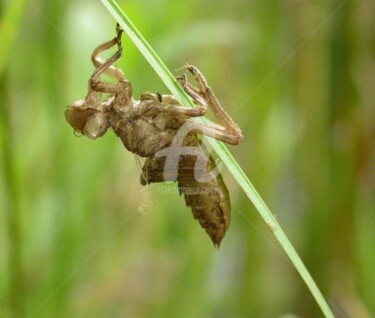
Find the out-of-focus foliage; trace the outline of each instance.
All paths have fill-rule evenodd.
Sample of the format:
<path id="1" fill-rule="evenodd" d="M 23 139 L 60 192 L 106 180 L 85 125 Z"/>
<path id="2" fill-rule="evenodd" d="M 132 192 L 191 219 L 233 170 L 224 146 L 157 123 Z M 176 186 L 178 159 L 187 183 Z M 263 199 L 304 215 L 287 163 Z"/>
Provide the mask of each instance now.
<path id="1" fill-rule="evenodd" d="M 225 176 L 232 199 L 232 223 L 219 253 L 214 249 L 208 237 L 193 218 L 182 197 L 172 193 L 170 184 L 141 188 L 136 161 L 111 132 L 95 141 L 75 137 L 64 119 L 65 106 L 86 94 L 88 79 L 91 73 L 90 54 L 96 46 L 114 36 L 114 21 L 97 0 L 63 1 L 31 0 L 26 2 L 16 41 L 1 50 L 10 49 L 0 81 L 0 294 L 0 317 L 279 317 L 285 315 L 320 317 L 320 312 L 310 294 L 252 207 L 229 176 Z M 338 317 L 369 317 L 375 314 L 375 252 L 375 106 L 375 4 L 372 0 L 324 1 L 197 1 L 119 1 L 142 33 L 172 70 L 190 62 L 202 70 L 227 109 L 244 130 L 244 143 L 230 149 L 278 218 Z M 163 85 L 132 44 L 124 39 L 125 55 L 118 64 L 133 83 L 135 97 L 145 90 L 166 92 Z M 0 29 L 9 27 L 2 21 L 10 1 L 1 1 Z"/>

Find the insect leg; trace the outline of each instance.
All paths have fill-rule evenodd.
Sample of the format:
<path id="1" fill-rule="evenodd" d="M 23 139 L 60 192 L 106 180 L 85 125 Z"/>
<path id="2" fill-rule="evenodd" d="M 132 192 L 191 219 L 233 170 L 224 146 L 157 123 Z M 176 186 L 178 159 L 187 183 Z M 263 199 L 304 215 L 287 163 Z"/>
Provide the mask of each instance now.
<path id="1" fill-rule="evenodd" d="M 242 140 L 242 134 L 240 135 L 236 134 L 232 134 L 223 126 L 218 125 L 215 123 L 210 123 L 206 125 L 192 121 L 187 121 L 185 124 L 186 129 L 199 133 L 208 137 L 211 137 L 223 142 L 233 145 L 235 145 L 239 144 Z"/>
<path id="2" fill-rule="evenodd" d="M 98 55 L 102 52 L 109 49 L 117 44 L 118 46 L 118 52 L 119 50 L 122 54 L 122 44 L 121 40 L 122 30 L 116 28 L 117 32 L 117 36 L 113 39 L 98 46 L 93 52 L 91 58 L 92 62 L 96 68 L 100 68 L 102 66 L 107 62 Z M 111 65 L 103 72 L 108 75 L 113 77 L 119 80 L 121 80 L 125 79 L 125 77 L 124 72 L 120 69 Z"/>
<path id="3" fill-rule="evenodd" d="M 122 53 L 121 46 L 119 46 L 119 50 L 109 59 L 103 64 L 99 66 L 96 70 L 92 75 L 89 81 L 90 88 L 94 91 L 113 94 L 118 93 L 125 93 L 131 97 L 132 91 L 130 82 L 125 79 L 121 79 L 116 83 L 109 83 L 101 81 L 100 78 L 101 74 L 105 73 L 112 65 L 114 63 L 120 58 Z"/>
<path id="4" fill-rule="evenodd" d="M 212 90 L 208 85 L 207 81 L 202 73 L 194 66 L 187 64 L 185 67 L 194 77 L 198 85 L 198 88 L 193 87 L 190 83 L 182 81 L 186 79 L 179 79 L 187 93 L 192 93 L 204 100 L 204 101 L 212 111 L 216 117 L 222 122 L 222 126 L 218 124 L 206 126 L 198 123 L 190 124 L 203 134 L 217 139 L 232 144 L 238 144 L 242 141 L 243 137 L 241 130 L 222 106 L 214 94 Z"/>
<path id="5" fill-rule="evenodd" d="M 176 78 L 182 86 L 187 94 L 192 98 L 194 102 L 198 103 L 198 104 L 207 106 L 207 102 L 204 99 L 202 95 L 200 90 L 191 85 L 188 81 L 186 74 L 184 74 L 184 75 L 176 77 Z"/>
<path id="6" fill-rule="evenodd" d="M 92 54 L 92 62 L 96 68 L 100 68 L 102 66 L 107 62 L 98 55 L 102 52 L 112 47 L 117 44 L 117 41 L 115 37 L 114 39 L 108 42 L 104 43 L 96 48 Z M 103 72 L 106 74 L 119 80 L 121 80 L 125 79 L 125 75 L 123 71 L 120 69 L 111 65 Z"/>
<path id="7" fill-rule="evenodd" d="M 174 116 L 176 116 L 197 117 L 205 115 L 206 111 L 206 107 L 201 106 L 194 108 L 189 107 L 177 106 L 172 105 L 165 108 L 164 111 Z"/>
<path id="8" fill-rule="evenodd" d="M 208 107 L 207 102 L 199 94 L 195 88 L 190 85 L 187 81 L 186 74 L 181 76 L 177 77 L 177 79 L 183 87 L 187 94 L 192 98 L 194 102 L 197 106 L 196 108 L 182 106 L 178 105 L 179 103 L 174 96 L 170 95 L 162 95 L 162 103 L 165 107 L 163 111 L 174 116 L 178 116 L 195 117 L 202 116 L 206 114 Z"/>

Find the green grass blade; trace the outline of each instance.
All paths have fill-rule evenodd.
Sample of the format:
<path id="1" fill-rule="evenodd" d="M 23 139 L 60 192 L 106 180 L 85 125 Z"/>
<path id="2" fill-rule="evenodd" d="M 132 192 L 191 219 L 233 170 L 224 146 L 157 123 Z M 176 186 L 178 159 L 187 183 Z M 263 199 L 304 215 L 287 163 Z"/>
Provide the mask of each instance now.
<path id="1" fill-rule="evenodd" d="M 211 138 L 207 138 L 207 142 L 209 142 L 221 160 L 223 162 L 237 182 L 252 202 L 261 216 L 284 250 L 308 287 L 310 291 L 326 317 L 334 317 L 328 305 L 316 284 L 291 243 L 273 215 L 257 191 L 224 144 Z M 100 0 L 124 30 L 144 56 L 147 61 L 154 69 L 171 92 L 179 101 L 183 105 L 188 105 L 194 108 L 194 105 L 168 69 L 151 47 L 139 32 L 131 21 L 114 0 Z M 205 122 L 205 118 L 200 118 L 201 122 Z"/>

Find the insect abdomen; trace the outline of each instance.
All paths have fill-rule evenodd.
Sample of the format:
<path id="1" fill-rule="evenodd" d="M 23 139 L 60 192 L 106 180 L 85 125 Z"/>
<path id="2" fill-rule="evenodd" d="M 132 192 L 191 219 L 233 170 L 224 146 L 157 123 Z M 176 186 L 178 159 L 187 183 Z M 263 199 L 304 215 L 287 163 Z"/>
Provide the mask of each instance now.
<path id="1" fill-rule="evenodd" d="M 215 166 L 212 158 L 207 158 L 206 176 L 208 177 L 208 181 L 204 182 L 200 182 L 195 179 L 197 174 L 196 167 L 196 157 L 190 156 L 182 156 L 180 163 L 181 163 L 179 172 L 178 183 L 180 193 L 184 194 L 186 205 L 191 207 L 193 215 L 200 223 L 210 237 L 216 247 L 219 247 L 222 240 L 230 223 L 230 203 L 229 194 L 224 182 L 220 174 L 216 176 L 212 175 L 212 171 Z"/>
<path id="2" fill-rule="evenodd" d="M 177 156 L 178 164 L 178 174 L 177 178 L 180 194 L 184 194 L 186 205 L 191 207 L 193 215 L 200 223 L 210 237 L 216 247 L 219 247 L 222 240 L 230 223 L 230 203 L 229 194 L 221 175 L 214 176 L 213 171 L 215 164 L 211 157 L 207 158 L 203 152 L 197 155 L 187 155 Z M 144 164 L 141 182 L 143 185 L 156 182 L 176 181 L 173 168 L 165 165 L 165 156 L 158 158 L 148 158 Z M 206 163 L 200 172 L 197 163 L 198 157 Z M 200 175 L 206 177 L 207 182 L 200 182 L 195 179 Z"/>

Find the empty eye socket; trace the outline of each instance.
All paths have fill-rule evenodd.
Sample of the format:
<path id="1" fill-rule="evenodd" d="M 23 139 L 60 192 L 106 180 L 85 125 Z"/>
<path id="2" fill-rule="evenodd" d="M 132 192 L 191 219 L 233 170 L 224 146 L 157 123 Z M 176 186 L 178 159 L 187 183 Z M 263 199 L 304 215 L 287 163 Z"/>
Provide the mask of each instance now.
<path id="1" fill-rule="evenodd" d="M 91 139 L 95 139 L 104 135 L 106 132 L 108 128 L 108 122 L 106 116 L 102 113 L 98 112 L 94 114 L 86 121 L 86 122 L 83 129 L 83 134 L 89 138 Z"/>
<path id="2" fill-rule="evenodd" d="M 80 133 L 83 133 L 83 129 L 90 117 L 93 115 L 94 111 L 91 109 L 85 108 L 81 108 L 69 107 L 65 112 L 65 118 L 67 122 L 71 125 L 74 130 Z"/>

